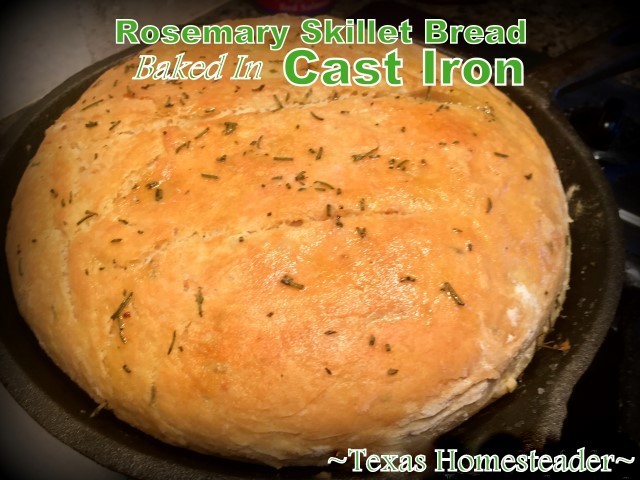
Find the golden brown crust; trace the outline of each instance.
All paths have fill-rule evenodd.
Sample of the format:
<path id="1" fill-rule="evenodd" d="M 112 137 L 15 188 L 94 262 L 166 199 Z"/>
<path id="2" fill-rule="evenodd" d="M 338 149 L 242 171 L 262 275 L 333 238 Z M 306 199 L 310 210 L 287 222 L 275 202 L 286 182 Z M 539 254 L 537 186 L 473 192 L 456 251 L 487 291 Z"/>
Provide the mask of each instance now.
<path id="1" fill-rule="evenodd" d="M 7 257 L 20 310 L 49 354 L 82 388 L 125 420 L 166 441 L 199 450 L 276 465 L 325 463 L 330 452 L 352 446 L 385 452 L 418 447 L 510 389 L 552 321 L 567 283 L 569 251 L 566 202 L 551 155 L 525 114 L 492 87 L 420 87 L 420 48 L 402 46 L 404 87 L 296 89 L 269 69 L 294 43 L 280 52 L 251 46 L 251 55 L 265 60 L 264 79 L 253 81 L 132 82 L 128 61 L 104 74 L 51 128 L 23 178 L 15 198 L 7 237 Z M 322 46 L 316 50 L 327 56 L 382 56 L 386 50 L 376 47 L 353 48 Z M 188 55 L 215 60 L 222 52 L 245 53 L 246 47 L 189 46 Z M 171 59 L 183 46 L 155 46 L 153 54 Z M 271 22 L 290 23 L 291 17 L 277 17 Z M 242 23 L 266 23 L 263 18 Z"/>

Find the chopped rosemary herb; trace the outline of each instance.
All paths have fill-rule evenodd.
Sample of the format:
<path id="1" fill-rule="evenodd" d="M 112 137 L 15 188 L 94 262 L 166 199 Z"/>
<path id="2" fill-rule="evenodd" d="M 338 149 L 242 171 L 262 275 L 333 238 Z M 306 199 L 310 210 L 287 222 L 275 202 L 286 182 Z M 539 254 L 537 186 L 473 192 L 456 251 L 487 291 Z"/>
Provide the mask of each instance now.
<path id="1" fill-rule="evenodd" d="M 150 396 L 149 405 L 153 405 L 155 403 L 157 391 L 155 384 L 152 384 L 151 387 L 150 392 Z"/>
<path id="2" fill-rule="evenodd" d="M 458 305 L 463 306 L 465 305 L 464 301 L 461 298 L 455 291 L 452 286 L 449 282 L 444 282 L 441 288 L 441 291 L 445 291 Z"/>
<path id="3" fill-rule="evenodd" d="M 284 107 L 278 96 L 274 94 L 273 97 L 276 103 L 277 107 L 274 111 L 273 109 L 272 112 L 275 112 L 280 110 L 284 108 Z"/>
<path id="4" fill-rule="evenodd" d="M 378 146 L 364 153 L 352 155 L 353 161 L 359 161 L 363 159 L 368 157 L 371 158 L 376 158 L 380 155 L 374 155 L 374 154 L 379 148 Z"/>
<path id="5" fill-rule="evenodd" d="M 123 364 L 122 369 L 127 373 L 131 373 L 131 369 L 125 364 Z"/>
<path id="6" fill-rule="evenodd" d="M 76 225 L 79 225 L 88 219 L 99 214 L 96 213 L 88 210 L 85 210 L 85 216 L 78 221 L 77 221 Z"/>
<path id="7" fill-rule="evenodd" d="M 389 352 L 391 351 L 391 347 L 389 343 L 386 343 L 385 346 L 385 351 Z"/>
<path id="8" fill-rule="evenodd" d="M 53 198 L 57 198 L 58 197 L 58 193 L 53 187 L 52 189 L 51 187 L 50 192 L 53 197 Z"/>
<path id="9" fill-rule="evenodd" d="M 157 181 L 153 181 L 148 183 L 144 186 L 148 189 L 153 189 L 159 186 L 161 184 Z"/>
<path id="10" fill-rule="evenodd" d="M 204 300 L 204 298 L 202 294 L 202 288 L 198 286 L 198 291 L 196 295 L 195 294 L 195 298 L 197 305 L 198 311 L 198 315 L 203 318 L 203 307 L 202 307 Z"/>
<path id="11" fill-rule="evenodd" d="M 175 105 L 171 102 L 171 98 L 172 97 L 168 96 L 166 101 L 165 102 L 164 107 L 167 108 L 173 107 Z"/>
<path id="12" fill-rule="evenodd" d="M 214 174 L 206 173 L 201 173 L 201 177 L 209 179 L 219 179 L 219 176 Z"/>
<path id="13" fill-rule="evenodd" d="M 263 135 L 259 135 L 261 136 L 256 140 L 254 140 L 249 144 L 253 146 L 254 146 L 259 149 L 261 148 L 261 142 L 263 138 Z"/>
<path id="14" fill-rule="evenodd" d="M 186 148 L 188 149 L 190 145 L 190 141 L 187 141 L 180 144 L 175 150 L 176 155 L 178 153 L 182 150 Z"/>
<path id="15" fill-rule="evenodd" d="M 228 155 L 224 154 L 223 155 L 217 158 L 216 159 L 217 162 L 221 162 L 221 163 L 226 161 L 227 157 L 227 156 Z"/>
<path id="16" fill-rule="evenodd" d="M 316 154 L 316 160 L 320 160 L 322 158 L 323 154 L 323 148 L 324 147 L 320 146 Z"/>
<path id="17" fill-rule="evenodd" d="M 531 180 L 531 179 L 533 175 L 534 174 L 531 173 L 524 175 L 524 178 L 527 180 Z"/>
<path id="18" fill-rule="evenodd" d="M 127 339 L 124 335 L 124 320 L 125 314 L 122 313 L 131 300 L 132 295 L 133 297 L 133 291 L 127 295 L 118 308 L 111 316 L 111 320 L 118 320 L 118 334 L 120 335 L 120 339 L 123 343 L 127 343 Z M 126 294 L 126 289 L 124 293 Z"/>
<path id="19" fill-rule="evenodd" d="M 408 161 L 410 160 L 406 159 L 396 165 L 395 168 L 398 169 L 405 171 L 406 171 L 406 166 L 405 166 Z"/>
<path id="20" fill-rule="evenodd" d="M 335 188 L 331 185 L 326 182 L 322 181 L 315 181 L 312 183 L 319 185 L 320 185 L 329 189 L 334 190 Z"/>
<path id="21" fill-rule="evenodd" d="M 337 227 L 342 228 L 344 225 L 341 220 L 341 216 L 337 215 L 339 216 L 336 216 L 336 225 Z"/>
<path id="22" fill-rule="evenodd" d="M 275 176 L 270 179 L 274 180 L 282 180 L 283 178 L 283 176 L 281 175 L 277 175 L 279 176 Z"/>
<path id="23" fill-rule="evenodd" d="M 374 346 L 376 340 L 374 335 L 371 335 L 368 342 L 370 346 Z"/>
<path id="24" fill-rule="evenodd" d="M 324 121 L 324 118 L 319 116 L 312 111 L 310 111 L 311 116 L 316 119 L 320 121 Z"/>
<path id="25" fill-rule="evenodd" d="M 274 313 L 273 311 L 269 312 L 268 312 L 266 316 L 270 318 L 271 317 L 275 314 Z"/>
<path id="26" fill-rule="evenodd" d="M 409 282 L 415 282 L 416 280 L 416 278 L 414 276 L 408 275 L 404 277 L 402 277 L 399 281 L 400 283 Z"/>
<path id="27" fill-rule="evenodd" d="M 167 355 L 170 355 L 173 349 L 175 343 L 176 337 L 176 330 L 173 331 L 172 339 L 167 352 Z"/>
<path id="28" fill-rule="evenodd" d="M 224 122 L 224 126 L 225 128 L 223 132 L 224 135 L 229 135 L 235 131 L 237 127 L 237 122 Z"/>
<path id="29" fill-rule="evenodd" d="M 292 277 L 288 275 L 284 275 L 280 282 L 284 284 L 285 285 L 290 286 L 297 289 L 301 290 L 305 288 L 303 284 L 296 283 Z"/>
<path id="30" fill-rule="evenodd" d="M 494 152 L 494 155 L 501 158 L 508 158 L 509 156 L 509 155 L 502 153 L 498 152 Z"/>
<path id="31" fill-rule="evenodd" d="M 326 213 L 327 217 L 331 217 L 332 215 L 332 206 L 331 204 L 327 204 L 326 207 Z"/>
<path id="32" fill-rule="evenodd" d="M 391 376 L 397 374 L 399 370 L 394 368 L 390 368 L 387 370 L 387 374 Z"/>
<path id="33" fill-rule="evenodd" d="M 272 158 L 274 159 L 272 160 L 279 161 L 292 161 L 295 159 L 292 157 L 287 157 L 277 156 Z"/>
<path id="34" fill-rule="evenodd" d="M 110 243 L 120 243 L 122 240 L 122 238 L 115 238 L 111 240 Z"/>
<path id="35" fill-rule="evenodd" d="M 332 375 L 332 371 L 327 367 L 325 367 L 325 370 L 328 375 Z"/>
<path id="36" fill-rule="evenodd" d="M 133 296 L 133 292 L 130 292 L 124 299 L 113 314 L 109 317 L 113 320 L 114 320 L 121 316 L 124 310 L 131 300 L 132 296 Z"/>
<path id="37" fill-rule="evenodd" d="M 261 84 L 261 85 L 251 90 L 254 92 L 258 92 L 263 90 L 265 86 L 265 84 Z"/>
<path id="38" fill-rule="evenodd" d="M 88 128 L 96 127 L 98 124 L 98 122 L 96 121 L 89 121 L 85 123 L 85 127 Z"/>
<path id="39" fill-rule="evenodd" d="M 493 205 L 492 201 L 490 197 L 488 197 L 487 200 L 486 213 L 488 213 L 492 210 L 493 206 Z"/>
<path id="40" fill-rule="evenodd" d="M 194 139 L 198 139 L 200 138 L 207 133 L 210 129 L 211 128 L 207 126 L 207 127 L 195 136 Z"/>
<path id="41" fill-rule="evenodd" d="M 157 201 L 161 201 L 163 198 L 163 190 L 159 188 L 158 187 L 155 191 L 155 200 Z"/>
<path id="42" fill-rule="evenodd" d="M 111 126 L 109 128 L 110 131 L 117 127 L 121 122 L 122 121 L 119 120 L 115 121 L 111 121 Z"/>
<path id="43" fill-rule="evenodd" d="M 209 107 L 204 110 L 205 113 L 211 113 L 215 111 L 217 109 L 214 107 Z"/>
<path id="44" fill-rule="evenodd" d="M 83 111 L 87 109 L 98 105 L 104 101 L 103 99 L 100 99 L 96 101 L 87 105 L 80 110 Z"/>
<path id="45" fill-rule="evenodd" d="M 436 112 L 440 112 L 442 110 L 451 108 L 448 105 L 444 104 L 440 104 L 436 110 Z"/>
<path id="46" fill-rule="evenodd" d="M 334 330 L 328 330 L 323 333 L 326 335 L 332 335 L 338 333 Z"/>
<path id="47" fill-rule="evenodd" d="M 101 411 L 109 404 L 105 401 L 101 403 L 90 413 L 89 418 L 93 418 L 101 412 Z"/>
<path id="48" fill-rule="evenodd" d="M 307 178 L 306 175 L 306 171 L 302 171 L 295 175 L 295 180 L 301 183 Z"/>
<path id="49" fill-rule="evenodd" d="M 360 237 L 361 238 L 365 238 L 367 233 L 366 228 L 367 227 L 360 228 L 362 227 L 356 227 L 356 231 Z"/>
<path id="50" fill-rule="evenodd" d="M 365 211 L 365 199 L 363 198 L 362 197 L 359 201 L 358 206 L 359 204 L 359 208 L 361 211 Z"/>

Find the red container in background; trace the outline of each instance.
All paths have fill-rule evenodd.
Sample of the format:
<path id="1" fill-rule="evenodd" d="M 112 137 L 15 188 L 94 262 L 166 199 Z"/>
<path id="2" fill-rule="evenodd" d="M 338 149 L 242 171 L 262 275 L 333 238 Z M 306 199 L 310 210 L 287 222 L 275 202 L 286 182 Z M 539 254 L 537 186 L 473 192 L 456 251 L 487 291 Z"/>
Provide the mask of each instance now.
<path id="1" fill-rule="evenodd" d="M 271 13 L 288 13 L 298 15 L 314 15 L 327 12 L 335 2 L 331 0 L 255 0 L 259 7 Z"/>

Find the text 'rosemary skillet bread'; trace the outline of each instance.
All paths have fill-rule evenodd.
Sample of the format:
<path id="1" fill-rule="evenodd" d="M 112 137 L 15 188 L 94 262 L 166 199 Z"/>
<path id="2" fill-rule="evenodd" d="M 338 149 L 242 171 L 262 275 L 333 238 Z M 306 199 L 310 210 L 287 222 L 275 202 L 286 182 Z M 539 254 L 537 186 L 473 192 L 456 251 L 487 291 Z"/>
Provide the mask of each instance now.
<path id="1" fill-rule="evenodd" d="M 326 464 L 327 457 L 352 446 L 383 454 L 426 448 L 436 436 L 470 416 L 491 400 L 511 390 L 556 316 L 568 282 L 568 221 L 566 201 L 551 154 L 525 114 L 493 87 L 468 87 L 458 77 L 453 87 L 422 87 L 420 47 L 401 45 L 403 87 L 293 87 L 282 77 L 282 61 L 287 51 L 299 45 L 299 18 L 282 16 L 225 23 L 240 24 L 293 24 L 285 49 L 273 52 L 266 46 L 197 45 L 153 46 L 159 62 L 186 50 L 185 59 L 211 61 L 228 51 L 230 60 L 243 53 L 264 61 L 262 80 L 223 80 L 132 81 L 137 55 L 105 73 L 51 126 L 18 187 L 8 229 L 7 256 L 15 294 L 21 312 L 52 359 L 95 400 L 127 422 L 167 442 L 208 453 L 276 465 Z M 320 57 L 383 58 L 388 46 L 316 46 Z"/>

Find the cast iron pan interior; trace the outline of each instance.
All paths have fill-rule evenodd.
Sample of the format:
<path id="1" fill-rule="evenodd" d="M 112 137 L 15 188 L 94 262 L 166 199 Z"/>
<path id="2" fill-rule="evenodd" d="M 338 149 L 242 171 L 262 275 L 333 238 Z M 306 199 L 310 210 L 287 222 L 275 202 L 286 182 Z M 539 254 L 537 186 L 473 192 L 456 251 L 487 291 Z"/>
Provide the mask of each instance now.
<path id="1" fill-rule="evenodd" d="M 567 352 L 541 348 L 525 372 L 515 392 L 498 400 L 443 438 L 443 444 L 452 444 L 468 452 L 476 452 L 494 438 L 506 435 L 522 446 L 539 448 L 549 440 L 557 440 L 560 436 L 568 399 L 576 382 L 588 366 L 601 343 L 613 317 L 622 283 L 623 255 L 620 226 L 615 204 L 596 163 L 563 118 L 549 107 L 547 91 L 534 79 L 528 79 L 527 86 L 505 89 L 506 93 L 528 113 L 551 149 L 559 167 L 565 190 L 574 185 L 570 205 L 573 252 L 570 287 L 562 313 L 549 337 L 550 341 L 569 339 L 571 347 Z M 0 266 L 0 307 L 3 311 L 0 332 L 0 376 L 7 389 L 31 416 L 61 441 L 104 466 L 133 478 L 150 479 L 192 479 L 300 478 L 319 473 L 314 469 L 285 469 L 281 471 L 202 455 L 164 444 L 130 427 L 105 410 L 93 418 L 89 416 L 97 405 L 48 359 L 17 311 L 9 280 L 5 256 L 3 254 Z M 22 173 L 41 142 L 46 128 L 103 72 L 134 52 L 130 50 L 111 57 L 88 68 L 71 78 L 29 109 L 5 135 L 0 146 L 0 235 L 4 242 L 11 201 Z M 333 478 L 348 478 L 352 475 L 346 471 L 333 471 Z"/>

